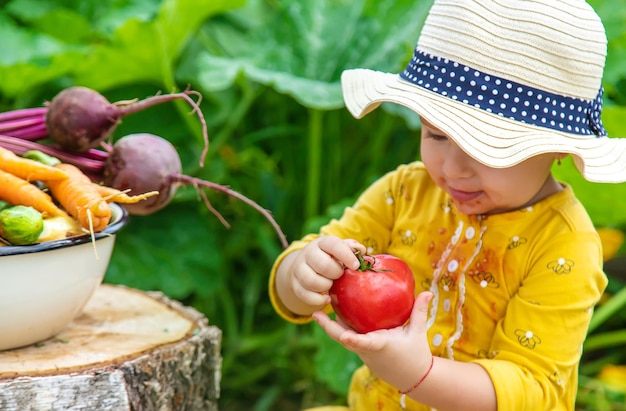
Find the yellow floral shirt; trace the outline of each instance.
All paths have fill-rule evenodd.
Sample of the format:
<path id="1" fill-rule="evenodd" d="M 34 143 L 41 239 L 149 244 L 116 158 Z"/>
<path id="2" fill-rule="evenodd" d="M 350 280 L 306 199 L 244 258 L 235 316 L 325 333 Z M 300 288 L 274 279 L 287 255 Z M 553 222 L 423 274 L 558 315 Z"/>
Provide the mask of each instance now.
<path id="1" fill-rule="evenodd" d="M 356 239 L 366 246 L 370 254 L 389 253 L 405 260 L 413 270 L 418 292 L 429 290 L 434 293 L 427 325 L 431 348 L 434 355 L 461 361 L 477 362 L 488 372 L 494 384 L 499 411 L 518 410 L 574 410 L 578 369 L 582 346 L 593 310 L 608 282 L 602 268 L 601 242 L 586 212 L 569 187 L 528 208 L 490 216 L 467 216 L 457 212 L 446 193 L 436 186 L 419 161 L 398 168 L 379 179 L 361 195 L 354 206 L 346 209 L 343 216 L 323 227 L 320 234 Z M 373 376 L 364 365 L 353 376 L 348 400 L 350 409 L 355 411 L 400 409 L 398 390 Z M 293 243 L 276 261 L 270 277 L 270 298 L 277 312 L 288 321 L 299 323 L 310 321 L 310 317 L 298 317 L 288 311 L 277 298 L 274 285 L 276 268 L 285 256 L 318 236 L 313 234 Z M 426 410 L 430 408 L 407 399 L 406 410 Z"/>

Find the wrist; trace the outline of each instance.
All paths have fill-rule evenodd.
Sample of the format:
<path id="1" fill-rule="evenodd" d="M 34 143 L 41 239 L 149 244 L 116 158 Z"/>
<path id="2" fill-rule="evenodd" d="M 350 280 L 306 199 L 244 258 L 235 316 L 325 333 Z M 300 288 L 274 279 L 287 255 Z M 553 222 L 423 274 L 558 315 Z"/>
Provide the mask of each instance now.
<path id="1" fill-rule="evenodd" d="M 398 392 L 404 396 L 412 392 L 416 389 L 426 380 L 430 373 L 434 365 L 434 356 L 431 355 L 431 359 L 428 366 L 422 376 L 418 378 L 416 382 L 411 386 L 403 390 L 398 390 Z"/>

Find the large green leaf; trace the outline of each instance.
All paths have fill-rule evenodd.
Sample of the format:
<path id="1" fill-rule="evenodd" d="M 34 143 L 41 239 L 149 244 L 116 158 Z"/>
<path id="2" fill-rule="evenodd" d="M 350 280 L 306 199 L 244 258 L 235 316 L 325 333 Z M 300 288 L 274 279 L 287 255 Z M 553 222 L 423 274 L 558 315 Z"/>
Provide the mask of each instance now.
<path id="1" fill-rule="evenodd" d="M 176 86 L 173 82 L 174 65 L 184 46 L 203 21 L 213 14 L 239 6 L 244 2 L 240 0 L 164 0 L 156 18 L 151 21 L 129 20 L 115 32 L 110 43 L 96 46 L 85 62 L 76 72 L 76 82 L 101 90 L 106 89 L 116 85 L 137 82 L 152 82 L 169 87 Z"/>
<path id="2" fill-rule="evenodd" d="M 245 0 L 140 0 L 85 2 L 77 0 L 12 0 L 0 13 L 0 35 L 3 51 L 0 55 L 0 94 L 15 98 L 30 91 L 39 85 L 66 77 L 72 78 L 72 83 L 88 86 L 100 91 L 135 82 L 154 83 L 168 89 L 174 88 L 174 72 L 176 62 L 181 52 L 203 21 L 215 14 L 241 6 Z"/>
<path id="3" fill-rule="evenodd" d="M 24 91 L 43 83 L 54 80 L 72 70 L 79 61 L 81 53 L 73 47 L 69 46 L 50 36 L 37 31 L 25 29 L 21 27 L 0 11 L 0 36 L 2 43 L 0 57 L 0 94 L 10 97 L 15 97 Z"/>
<path id="4" fill-rule="evenodd" d="M 2 38 L 2 53 L 0 53 L 0 93 L 8 97 L 16 98 L 30 92 L 40 85 L 55 81 L 71 74 L 82 64 L 92 45 L 105 40 L 116 27 L 120 26 L 129 18 L 145 20 L 153 16 L 159 5 L 159 0 L 138 0 L 121 2 L 113 0 L 107 0 L 96 2 L 83 2 L 79 0 L 12 0 L 0 12 L 0 38 Z M 32 104 L 28 99 L 26 104 Z"/>
<path id="5" fill-rule="evenodd" d="M 205 49 L 194 56 L 194 64 L 188 65 L 187 74 L 196 73 L 205 90 L 215 90 L 231 86 L 240 73 L 256 82 L 272 87 L 277 91 L 292 96 L 300 105 L 321 109 L 335 109 L 343 106 L 339 78 L 342 71 L 347 68 L 361 67 L 396 72 L 402 69 L 416 41 L 419 29 L 431 2 L 422 0 L 340 1 L 315 0 L 304 2 L 285 0 L 270 3 L 251 0 L 244 9 L 231 12 L 229 24 L 210 23 L 204 27 Z"/>

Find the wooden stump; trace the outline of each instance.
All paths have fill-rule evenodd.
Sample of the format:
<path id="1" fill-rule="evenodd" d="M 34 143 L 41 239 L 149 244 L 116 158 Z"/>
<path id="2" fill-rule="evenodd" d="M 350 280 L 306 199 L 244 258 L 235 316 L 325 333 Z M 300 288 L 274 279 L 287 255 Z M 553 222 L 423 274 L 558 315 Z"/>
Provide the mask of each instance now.
<path id="1" fill-rule="evenodd" d="M 195 310 L 165 297 L 162 293 L 141 291 L 130 288 L 103 284 L 98 288 L 80 316 L 55 337 L 41 343 L 14 350 L 0 351 L 0 410 L 22 411 L 67 410 L 112 411 L 139 410 L 186 410 L 213 411 L 218 409 L 221 373 L 221 329 L 208 325 L 207 319 Z"/>

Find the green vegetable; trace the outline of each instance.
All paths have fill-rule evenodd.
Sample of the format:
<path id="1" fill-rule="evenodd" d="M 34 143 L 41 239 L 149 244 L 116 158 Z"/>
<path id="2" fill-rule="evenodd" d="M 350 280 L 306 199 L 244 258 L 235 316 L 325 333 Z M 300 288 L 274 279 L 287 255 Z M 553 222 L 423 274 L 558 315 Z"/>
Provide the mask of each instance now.
<path id="1" fill-rule="evenodd" d="M 22 155 L 22 157 L 34 160 L 50 166 L 54 166 L 62 162 L 57 158 L 47 154 L 39 150 L 30 150 Z"/>
<path id="2" fill-rule="evenodd" d="M 35 243 L 44 229 L 43 219 L 41 214 L 33 208 L 29 206 L 16 205 L 12 207 L 6 208 L 0 212 L 0 235 L 13 245 L 25 245 Z"/>
<path id="3" fill-rule="evenodd" d="M 1 211 L 12 206 L 13 205 L 5 201 L 1 200 L 0 201 L 0 211 Z"/>

